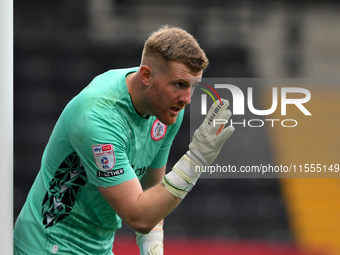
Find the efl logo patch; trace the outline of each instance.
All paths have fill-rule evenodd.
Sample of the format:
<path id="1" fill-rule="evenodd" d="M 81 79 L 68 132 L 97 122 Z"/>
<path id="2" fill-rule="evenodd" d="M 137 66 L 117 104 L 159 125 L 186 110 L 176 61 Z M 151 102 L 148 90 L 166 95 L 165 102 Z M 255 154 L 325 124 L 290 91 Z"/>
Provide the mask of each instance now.
<path id="1" fill-rule="evenodd" d="M 112 169 L 114 167 L 115 163 L 115 158 L 113 146 L 112 144 L 102 144 L 100 145 L 92 145 L 92 150 L 96 164 L 99 169 L 104 171 L 108 171 Z"/>
<path id="2" fill-rule="evenodd" d="M 156 119 L 153 124 L 151 130 L 151 136 L 154 141 L 158 141 L 162 139 L 165 135 L 167 130 L 167 125 L 164 124 L 157 119 Z"/>

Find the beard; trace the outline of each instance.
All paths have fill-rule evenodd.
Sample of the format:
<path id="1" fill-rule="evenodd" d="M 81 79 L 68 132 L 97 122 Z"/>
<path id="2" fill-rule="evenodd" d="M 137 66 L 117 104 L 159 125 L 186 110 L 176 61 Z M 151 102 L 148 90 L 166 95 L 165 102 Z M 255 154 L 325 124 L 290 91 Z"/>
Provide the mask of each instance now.
<path id="1" fill-rule="evenodd" d="M 153 117 L 154 116 L 164 124 L 169 125 L 170 125 L 174 124 L 177 119 L 177 115 L 171 113 L 170 107 L 171 107 L 168 103 L 164 95 L 159 89 L 159 85 L 158 84 L 154 84 L 146 90 L 143 94 L 144 94 L 144 101 L 145 103 L 149 108 L 152 113 Z"/>

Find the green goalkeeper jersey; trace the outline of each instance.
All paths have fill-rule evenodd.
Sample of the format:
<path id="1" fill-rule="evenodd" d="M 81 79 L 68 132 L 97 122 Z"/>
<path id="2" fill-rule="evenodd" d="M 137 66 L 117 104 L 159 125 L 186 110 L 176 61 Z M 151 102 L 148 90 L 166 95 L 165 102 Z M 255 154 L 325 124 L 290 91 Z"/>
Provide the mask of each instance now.
<path id="1" fill-rule="evenodd" d="M 136 112 L 127 89 L 125 80 L 128 74 L 136 72 L 138 68 L 111 70 L 96 77 L 85 89 L 69 102 L 57 122 L 42 156 L 41 168 L 30 191 L 25 204 L 16 222 L 14 234 L 15 245 L 28 254 L 112 254 L 112 247 L 115 231 L 121 227 L 121 220 L 100 193 L 97 186 L 105 187 L 114 186 L 135 178 L 141 179 L 148 167 L 159 168 L 165 165 L 172 142 L 181 124 L 183 117 L 183 110 L 174 125 L 168 126 L 162 123 L 155 117 L 143 117 Z"/>

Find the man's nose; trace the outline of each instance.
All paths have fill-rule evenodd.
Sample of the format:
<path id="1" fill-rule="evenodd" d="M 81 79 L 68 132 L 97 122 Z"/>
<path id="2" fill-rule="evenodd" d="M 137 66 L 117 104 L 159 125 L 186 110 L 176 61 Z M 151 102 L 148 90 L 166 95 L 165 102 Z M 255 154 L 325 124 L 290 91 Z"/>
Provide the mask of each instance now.
<path id="1" fill-rule="evenodd" d="M 193 89 L 189 88 L 185 90 L 184 90 L 180 96 L 179 99 L 180 101 L 186 104 L 190 104 L 191 100 L 192 91 L 191 90 Z"/>

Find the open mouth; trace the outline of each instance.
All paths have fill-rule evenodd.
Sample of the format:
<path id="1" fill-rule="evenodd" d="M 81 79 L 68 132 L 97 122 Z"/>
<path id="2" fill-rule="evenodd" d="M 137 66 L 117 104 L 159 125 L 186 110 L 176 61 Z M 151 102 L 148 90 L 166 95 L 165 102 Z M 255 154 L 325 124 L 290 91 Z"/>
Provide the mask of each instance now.
<path id="1" fill-rule="evenodd" d="M 182 108 L 176 107 L 170 107 L 170 108 L 173 112 L 178 113 L 181 109 Z"/>

